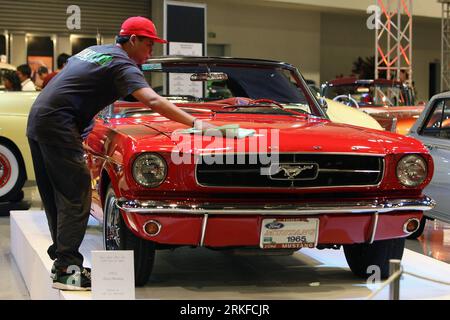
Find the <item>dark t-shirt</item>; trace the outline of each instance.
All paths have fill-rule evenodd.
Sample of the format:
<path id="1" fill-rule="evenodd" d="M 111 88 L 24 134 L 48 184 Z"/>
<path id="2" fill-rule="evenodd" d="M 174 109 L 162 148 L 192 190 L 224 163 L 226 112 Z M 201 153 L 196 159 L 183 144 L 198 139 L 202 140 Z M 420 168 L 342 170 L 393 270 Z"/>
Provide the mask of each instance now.
<path id="1" fill-rule="evenodd" d="M 27 131 L 27 136 L 41 143 L 69 148 L 79 149 L 81 145 L 81 134 L 98 112 L 121 97 L 125 97 L 137 90 L 148 86 L 143 74 L 136 64 L 130 59 L 124 50 L 115 45 L 91 46 L 70 58 L 66 66 L 48 84 L 41 92 L 32 106 L 28 120 Z"/>

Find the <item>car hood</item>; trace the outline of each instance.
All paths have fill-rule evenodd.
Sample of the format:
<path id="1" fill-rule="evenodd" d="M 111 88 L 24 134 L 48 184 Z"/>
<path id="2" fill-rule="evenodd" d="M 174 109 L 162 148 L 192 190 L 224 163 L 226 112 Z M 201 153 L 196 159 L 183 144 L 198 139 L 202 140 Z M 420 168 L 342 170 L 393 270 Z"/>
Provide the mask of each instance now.
<path id="1" fill-rule="evenodd" d="M 378 122 L 367 113 L 341 103 L 328 99 L 326 99 L 328 107 L 327 114 L 333 122 L 348 124 L 357 125 L 363 127 L 379 130 L 384 130 Z"/>
<path id="2" fill-rule="evenodd" d="M 418 141 L 409 137 L 381 131 L 331 122 L 327 120 L 311 118 L 307 119 L 300 117 L 292 119 L 294 117 L 281 116 L 275 120 L 268 120 L 266 116 L 255 117 L 249 115 L 229 116 L 219 115 L 213 120 L 205 119 L 218 126 L 230 124 L 239 124 L 240 128 L 253 129 L 257 132 L 254 136 L 241 139 L 220 138 L 195 134 L 184 134 L 179 131 L 187 129 L 185 125 L 170 121 L 162 117 L 148 117 L 139 119 L 139 124 L 148 127 L 153 133 L 157 132 L 163 135 L 182 150 L 197 150 L 198 152 L 227 150 L 227 151 L 239 152 L 239 143 L 243 144 L 248 152 L 251 141 L 260 146 L 266 143 L 281 152 L 314 152 L 347 153 L 382 154 L 401 152 L 425 152 L 422 144 Z M 146 136 L 141 132 L 139 137 L 134 135 L 133 140 L 144 148 L 155 148 L 154 136 Z M 248 141 L 246 146 L 244 141 Z"/>

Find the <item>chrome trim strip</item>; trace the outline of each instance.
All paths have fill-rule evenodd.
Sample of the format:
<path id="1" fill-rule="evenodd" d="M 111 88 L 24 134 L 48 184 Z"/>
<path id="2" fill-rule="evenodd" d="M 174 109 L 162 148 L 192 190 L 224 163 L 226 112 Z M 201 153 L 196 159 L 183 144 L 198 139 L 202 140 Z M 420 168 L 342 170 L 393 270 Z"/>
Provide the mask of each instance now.
<path id="1" fill-rule="evenodd" d="M 313 155 L 318 154 L 341 155 L 354 155 L 367 156 L 382 157 L 382 167 L 380 172 L 381 176 L 379 183 L 375 185 L 354 185 L 332 186 L 305 187 L 259 187 L 237 186 L 210 186 L 199 183 L 197 175 L 198 169 L 197 171 L 198 161 L 196 161 L 194 171 L 195 183 L 199 186 L 204 188 L 239 189 L 272 190 L 287 190 L 285 189 L 304 190 L 324 189 L 331 188 L 357 188 L 378 187 L 382 184 L 384 176 L 386 172 L 386 164 L 385 155 L 377 154 L 351 153 L 338 153 L 316 152 L 297 152 L 295 153 L 278 153 L 281 154 L 309 154 Z M 201 156 L 208 155 L 210 154 L 202 154 L 195 157 L 197 159 Z M 233 155 L 246 154 L 248 153 L 233 153 Z"/>
<path id="2" fill-rule="evenodd" d="M 351 213 L 385 213 L 395 211 L 428 211 L 435 207 L 435 201 L 427 196 L 417 199 L 399 199 L 382 201 L 382 202 L 376 200 L 370 201 L 331 203 L 284 204 L 265 205 L 263 204 L 253 204 L 249 205 L 241 204 L 210 203 L 192 204 L 184 202 L 127 200 L 123 198 L 116 200 L 116 205 L 119 209 L 129 212 L 141 214 L 182 214 L 203 215 L 207 214 L 224 215 L 313 215 L 328 214 Z"/>
<path id="3" fill-rule="evenodd" d="M 378 212 L 374 214 L 374 218 L 372 231 L 370 241 L 369 239 L 369 244 L 372 244 L 374 241 L 378 224 L 379 213 Z"/>
<path id="4" fill-rule="evenodd" d="M 317 221 L 316 235 L 315 240 L 314 248 L 317 248 L 318 244 L 319 235 L 320 227 L 320 221 Z"/>
<path id="5" fill-rule="evenodd" d="M 318 172 L 334 172 L 355 173 L 379 173 L 382 171 L 380 170 L 357 170 L 337 169 L 320 169 L 319 167 Z M 255 169 L 236 169 L 232 171 L 235 172 L 246 173 L 251 172 L 258 172 L 261 170 Z M 226 173 L 230 171 L 226 170 L 221 170 L 217 169 L 219 170 L 208 170 L 208 173 Z"/>
<path id="6" fill-rule="evenodd" d="M 202 223 L 202 230 L 200 243 L 200 247 L 203 247 L 204 245 L 204 240 L 206 232 L 208 216 L 208 214 L 204 214 L 203 220 Z"/>
<path id="7" fill-rule="evenodd" d="M 313 154 L 313 155 L 317 154 L 338 155 L 345 155 L 364 156 L 386 157 L 386 154 L 369 153 L 349 152 L 316 152 L 312 150 L 311 151 L 299 152 L 278 152 L 278 154 Z M 199 155 L 195 155 L 197 156 L 212 155 L 218 156 L 216 155 L 234 155 L 245 154 L 243 155 L 250 154 L 258 154 L 260 153 L 253 152 L 249 153 L 245 152 L 224 153 L 210 152 L 211 153 L 205 152 L 203 152 Z"/>
<path id="8" fill-rule="evenodd" d="M 379 170 L 352 170 L 330 169 L 319 169 L 319 172 L 337 172 L 354 173 L 380 173 L 383 171 Z"/>

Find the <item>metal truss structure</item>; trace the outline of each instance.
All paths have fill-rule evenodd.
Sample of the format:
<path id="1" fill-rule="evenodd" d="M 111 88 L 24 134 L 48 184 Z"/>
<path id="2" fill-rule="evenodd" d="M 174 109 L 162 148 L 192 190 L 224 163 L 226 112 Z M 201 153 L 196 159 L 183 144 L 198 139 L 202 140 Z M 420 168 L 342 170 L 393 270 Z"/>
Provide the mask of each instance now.
<path id="1" fill-rule="evenodd" d="M 408 83 L 411 86 L 413 77 L 412 64 L 412 42 L 413 38 L 412 29 L 413 24 L 412 7 L 412 0 L 376 0 L 377 4 L 381 11 L 381 15 L 376 29 L 375 46 L 375 78 L 383 78 L 397 80 Z"/>
<path id="2" fill-rule="evenodd" d="M 450 0 L 438 0 L 438 2 L 442 3 L 442 27 L 441 60 L 441 91 L 446 91 L 450 90 Z"/>

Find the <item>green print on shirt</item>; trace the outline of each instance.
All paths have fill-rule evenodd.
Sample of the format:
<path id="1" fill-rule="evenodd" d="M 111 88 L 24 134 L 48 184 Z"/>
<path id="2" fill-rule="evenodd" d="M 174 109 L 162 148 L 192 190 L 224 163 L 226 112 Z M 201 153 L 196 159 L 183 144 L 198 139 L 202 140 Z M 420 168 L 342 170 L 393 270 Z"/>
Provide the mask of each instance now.
<path id="1" fill-rule="evenodd" d="M 110 55 L 99 53 L 94 51 L 90 49 L 85 49 L 73 57 L 75 57 L 83 61 L 94 63 L 98 64 L 102 66 L 109 64 L 112 60 L 114 58 Z"/>

